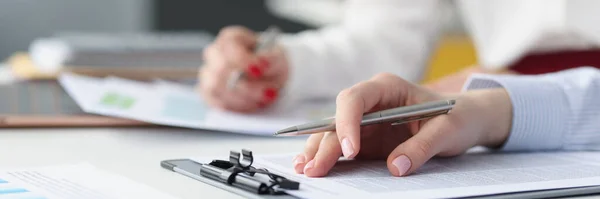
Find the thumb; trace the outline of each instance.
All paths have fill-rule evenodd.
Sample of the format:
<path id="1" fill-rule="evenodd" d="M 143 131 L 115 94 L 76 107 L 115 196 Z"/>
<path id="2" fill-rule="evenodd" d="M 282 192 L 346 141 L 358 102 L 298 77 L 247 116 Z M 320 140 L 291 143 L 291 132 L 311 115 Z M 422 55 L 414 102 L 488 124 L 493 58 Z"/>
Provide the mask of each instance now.
<path id="1" fill-rule="evenodd" d="M 412 137 L 402 143 L 391 152 L 387 159 L 387 165 L 388 169 L 393 176 L 404 176 L 413 172 L 423 165 L 427 161 L 437 154 L 443 149 L 444 141 L 449 139 L 451 125 L 447 125 L 448 124 L 447 116 L 443 115 L 430 120 Z"/>

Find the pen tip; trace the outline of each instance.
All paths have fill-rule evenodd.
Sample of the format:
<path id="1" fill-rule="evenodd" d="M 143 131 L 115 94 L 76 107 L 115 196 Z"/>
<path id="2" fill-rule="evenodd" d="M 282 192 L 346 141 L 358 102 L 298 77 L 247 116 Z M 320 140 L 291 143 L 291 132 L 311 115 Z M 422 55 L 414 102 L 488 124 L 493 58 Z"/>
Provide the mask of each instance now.
<path id="1" fill-rule="evenodd" d="M 295 125 L 294 127 L 292 127 L 286 128 L 278 131 L 273 135 L 279 135 L 286 134 L 298 131 L 298 129 Z"/>

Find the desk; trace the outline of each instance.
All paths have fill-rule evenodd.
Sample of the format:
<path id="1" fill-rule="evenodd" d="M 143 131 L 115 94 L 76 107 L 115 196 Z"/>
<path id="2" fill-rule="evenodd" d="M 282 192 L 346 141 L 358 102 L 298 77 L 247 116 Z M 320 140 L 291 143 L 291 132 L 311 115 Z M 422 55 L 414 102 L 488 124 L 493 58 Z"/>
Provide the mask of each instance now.
<path id="1" fill-rule="evenodd" d="M 159 162 L 165 159 L 205 156 L 216 156 L 227 158 L 230 150 L 238 150 L 242 147 L 252 150 L 259 154 L 281 153 L 302 151 L 305 138 L 295 137 L 284 138 L 264 137 L 258 137 L 226 133 L 206 132 L 191 130 L 164 128 L 150 128 L 146 129 L 138 128 L 113 129 L 109 128 L 90 128 L 88 129 L 0 129 L 0 168 L 25 167 L 32 167 L 49 165 L 88 162 L 100 168 L 129 178 L 180 198 L 185 199 L 191 199 L 204 198 L 206 193 L 210 193 L 211 198 L 241 198 L 236 195 L 161 168 Z"/>
<path id="2" fill-rule="evenodd" d="M 302 151 L 305 139 L 298 137 L 281 138 L 261 137 L 191 130 L 163 128 L 150 128 L 146 129 L 138 128 L 113 129 L 109 128 L 89 129 L 0 129 L 0 168 L 43 166 L 48 165 L 88 162 L 100 168 L 129 178 L 180 198 L 185 199 L 191 199 L 204 198 L 206 193 L 210 193 L 211 198 L 242 198 L 239 196 L 161 168 L 158 163 L 164 159 L 206 156 L 222 156 L 226 158 L 230 150 L 242 147 L 253 150 L 256 154 L 293 153 Z M 580 198 L 600 198 L 599 196 Z"/>

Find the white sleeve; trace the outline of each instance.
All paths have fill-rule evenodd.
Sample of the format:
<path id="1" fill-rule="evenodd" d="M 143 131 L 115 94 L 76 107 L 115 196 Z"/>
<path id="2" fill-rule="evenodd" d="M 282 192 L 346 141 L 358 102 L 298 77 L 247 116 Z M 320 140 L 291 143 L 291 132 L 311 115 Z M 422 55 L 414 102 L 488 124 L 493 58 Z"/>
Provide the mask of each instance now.
<path id="1" fill-rule="evenodd" d="M 386 72 L 393 73 L 413 82 L 421 80 L 439 28 L 442 3 L 437 0 L 349 0 L 344 5 L 344 17 L 340 23 L 317 30 L 306 31 L 298 34 L 284 36 L 281 41 L 285 49 L 291 69 L 290 78 L 286 90 L 295 96 L 309 98 L 335 97 L 343 89 L 349 87 L 356 83 L 370 78 L 377 73 Z"/>
<path id="2" fill-rule="evenodd" d="M 500 87 L 505 88 L 509 94 L 513 107 L 513 117 L 510 135 L 503 148 L 505 150 L 512 151 L 525 150 L 529 151 L 536 150 L 600 150 L 600 70 L 588 67 L 566 70 L 560 72 L 531 76 L 493 75 L 475 74 L 465 84 L 464 90 Z"/>

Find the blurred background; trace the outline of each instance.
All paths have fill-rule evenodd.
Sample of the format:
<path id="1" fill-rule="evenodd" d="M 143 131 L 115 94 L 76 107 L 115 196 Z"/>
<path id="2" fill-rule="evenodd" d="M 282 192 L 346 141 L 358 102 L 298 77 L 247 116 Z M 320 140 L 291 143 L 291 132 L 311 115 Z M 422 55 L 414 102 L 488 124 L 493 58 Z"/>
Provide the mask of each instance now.
<path id="1" fill-rule="evenodd" d="M 215 35 L 224 26 L 235 24 L 243 25 L 255 30 L 260 31 L 272 24 L 276 24 L 287 32 L 297 32 L 337 22 L 341 10 L 340 3 L 345 0 L 212 0 L 186 1 L 160 0 L 113 0 L 91 1 L 65 0 L 19 0 L 17 1 L 0 1 L 0 60 L 4 60 L 16 52 L 26 51 L 33 40 L 37 38 L 50 36 L 57 32 L 79 31 L 94 32 L 137 32 L 160 31 L 205 31 Z M 447 18 L 449 21 L 444 29 L 446 33 L 431 61 L 431 66 L 426 81 L 464 66 L 475 63 L 474 52 L 468 38 L 464 37 L 462 24 L 451 9 Z M 445 66 L 441 68 L 438 60 L 443 60 Z"/>

